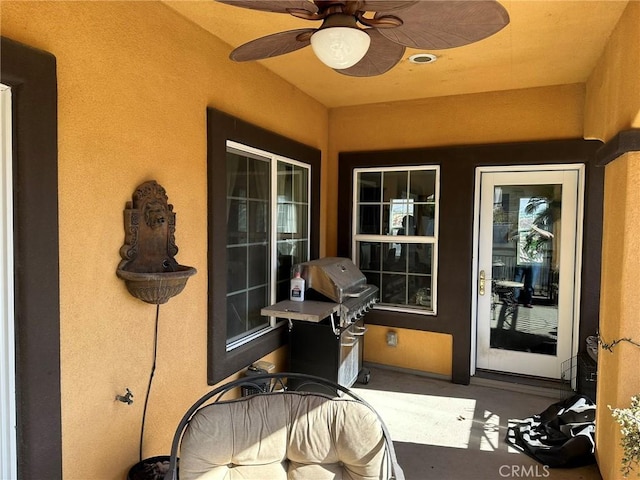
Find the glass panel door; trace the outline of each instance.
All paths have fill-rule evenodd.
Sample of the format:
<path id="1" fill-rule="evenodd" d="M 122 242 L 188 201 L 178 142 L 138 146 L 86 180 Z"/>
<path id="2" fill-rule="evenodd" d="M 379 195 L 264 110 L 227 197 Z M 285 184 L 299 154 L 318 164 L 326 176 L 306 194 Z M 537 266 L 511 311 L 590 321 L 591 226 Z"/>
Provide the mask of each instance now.
<path id="1" fill-rule="evenodd" d="M 507 172 L 481 172 L 481 191 L 480 206 L 478 296 L 478 368 L 553 378 L 561 378 L 561 363 L 571 357 L 574 326 L 577 318 L 577 295 L 576 282 L 579 278 L 576 259 L 579 234 L 578 211 L 579 169 L 566 170 Z"/>

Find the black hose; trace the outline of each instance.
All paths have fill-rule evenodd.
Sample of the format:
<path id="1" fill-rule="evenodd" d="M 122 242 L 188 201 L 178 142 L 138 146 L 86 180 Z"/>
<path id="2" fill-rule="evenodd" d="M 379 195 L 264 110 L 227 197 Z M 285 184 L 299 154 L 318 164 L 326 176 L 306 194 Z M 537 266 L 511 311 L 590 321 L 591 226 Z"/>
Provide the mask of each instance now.
<path id="1" fill-rule="evenodd" d="M 139 461 L 142 461 L 143 440 L 146 415 L 148 403 L 149 398 L 153 379 L 156 367 L 158 336 L 159 314 L 159 309 L 160 305 L 157 303 L 155 323 L 154 341 L 153 358 L 153 362 L 150 374 L 149 381 L 144 404 L 141 428 L 139 451 Z"/>

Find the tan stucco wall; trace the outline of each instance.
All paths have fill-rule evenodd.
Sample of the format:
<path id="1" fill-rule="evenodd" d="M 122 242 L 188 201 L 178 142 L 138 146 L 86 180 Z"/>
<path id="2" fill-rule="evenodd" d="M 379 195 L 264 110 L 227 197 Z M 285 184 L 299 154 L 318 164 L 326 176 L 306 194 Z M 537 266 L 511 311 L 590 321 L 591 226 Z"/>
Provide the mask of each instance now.
<path id="1" fill-rule="evenodd" d="M 374 150 L 447 145 L 462 145 L 582 137 L 584 85 L 576 84 L 559 86 L 432 98 L 416 101 L 337 108 L 330 111 L 330 135 L 332 151 Z"/>
<path id="2" fill-rule="evenodd" d="M 207 293 L 207 259 L 206 106 L 211 106 L 288 137 L 326 151 L 328 117 L 326 108 L 256 64 L 235 64 L 227 60 L 230 48 L 179 16 L 176 12 L 157 2 L 2 2 L 2 36 L 51 52 L 57 58 L 59 121 L 59 184 L 63 470 L 65 479 L 124 479 L 129 466 L 137 461 L 142 409 L 152 361 L 155 308 L 131 297 L 115 274 L 124 237 L 123 210 L 137 185 L 153 178 L 165 187 L 177 216 L 176 242 L 180 250 L 177 261 L 198 268 L 198 274 L 190 279 L 183 293 L 160 307 L 158 359 L 146 422 L 144 456 L 168 454 L 172 432 L 188 405 L 208 389 L 206 381 Z M 130 406 L 114 401 L 115 395 L 124 393 L 125 386 L 132 390 L 135 402 Z M 268 358 L 281 366 L 286 355 L 280 350 Z"/>
<path id="3" fill-rule="evenodd" d="M 640 344 L 640 298 L 638 294 L 640 263 L 640 177 L 640 153 L 628 153 L 607 166 L 605 174 L 605 214 L 603 245 L 603 261 L 600 317 L 600 331 L 603 341 L 610 343 L 616 339 L 629 338 Z M 640 348 L 626 342 L 621 342 L 610 351 L 601 349 L 598 358 L 598 386 L 597 401 L 598 409 L 596 436 L 597 451 L 600 469 L 605 480 L 622 478 L 620 471 L 622 452 L 620 445 L 620 428 L 613 420 L 607 407 L 628 407 L 631 395 L 640 394 Z"/>
<path id="4" fill-rule="evenodd" d="M 452 373 L 452 357 L 453 339 L 451 335 L 432 332 L 418 331 L 374 325 L 367 325 L 367 331 L 365 337 L 364 361 L 390 366 L 426 372 L 450 378 Z M 391 346 L 387 345 L 387 334 L 391 331 L 395 332 L 397 339 L 397 346 Z"/>
<path id="5" fill-rule="evenodd" d="M 437 98 L 397 104 L 380 104 L 336 109 L 330 110 L 330 137 L 327 191 L 337 191 L 338 179 L 338 154 L 342 151 L 380 150 L 449 145 L 459 145 L 573 138 L 581 138 L 583 125 L 584 85 L 575 84 L 563 86 Z M 373 329 L 366 337 L 365 349 L 367 361 L 395 365 L 406 368 L 447 375 L 451 375 L 452 341 L 442 341 L 442 335 L 426 332 L 407 331 L 403 336 L 412 338 L 391 351 L 383 342 L 384 332 Z M 330 195 L 327 199 L 328 213 L 326 239 L 328 254 L 332 254 L 331 247 L 337 244 L 337 198 Z M 425 358 L 425 352 L 435 348 L 440 356 Z"/>
<path id="6" fill-rule="evenodd" d="M 600 332 L 605 342 L 627 337 L 640 343 L 640 302 L 637 297 L 640 242 L 640 153 L 628 153 L 605 166 L 605 187 L 601 301 L 600 312 Z M 585 137 L 608 141 L 620 131 L 640 127 L 640 21 L 640 2 L 634 1 L 628 4 L 587 84 L 585 115 Z M 608 407 L 628 407 L 631 395 L 640 394 L 640 349 L 624 341 L 610 352 L 601 349 L 599 354 L 596 432 L 596 453 L 603 480 L 611 480 L 623 478 L 620 471 L 622 455 L 619 427 L 612 418 Z"/>
<path id="7" fill-rule="evenodd" d="M 640 127 L 640 1 L 630 1 L 612 34 L 608 43 L 586 85 L 585 127 L 585 138 L 607 141 L 620 131 Z"/>

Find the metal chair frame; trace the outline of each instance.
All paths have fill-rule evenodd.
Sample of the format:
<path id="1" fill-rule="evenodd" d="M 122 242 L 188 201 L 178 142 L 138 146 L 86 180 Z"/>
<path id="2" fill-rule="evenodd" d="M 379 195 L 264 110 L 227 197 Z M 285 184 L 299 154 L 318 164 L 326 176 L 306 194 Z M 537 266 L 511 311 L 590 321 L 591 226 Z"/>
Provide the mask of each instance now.
<path id="1" fill-rule="evenodd" d="M 385 441 L 385 448 L 388 458 L 388 468 L 386 480 L 405 480 L 404 474 L 398 463 L 390 434 L 383 420 L 375 409 L 361 397 L 347 388 L 327 379 L 307 374 L 293 373 L 268 373 L 242 377 L 219 386 L 199 398 L 186 412 L 179 423 L 173 438 L 171 450 L 169 471 L 165 475 L 164 480 L 178 480 L 178 457 L 181 441 L 185 430 L 196 413 L 205 406 L 222 401 L 224 396 L 232 390 L 244 387 L 258 390 L 257 395 L 268 393 L 272 394 L 280 392 L 301 392 L 324 396 L 330 399 L 342 394 L 368 407 L 377 417 L 380 423 Z M 289 388 L 287 380 L 294 380 L 298 383 L 294 389 Z M 314 390 L 305 390 L 309 388 L 316 388 L 325 389 L 331 394 L 327 394 Z M 268 390 L 264 389 L 265 384 L 269 385 Z"/>

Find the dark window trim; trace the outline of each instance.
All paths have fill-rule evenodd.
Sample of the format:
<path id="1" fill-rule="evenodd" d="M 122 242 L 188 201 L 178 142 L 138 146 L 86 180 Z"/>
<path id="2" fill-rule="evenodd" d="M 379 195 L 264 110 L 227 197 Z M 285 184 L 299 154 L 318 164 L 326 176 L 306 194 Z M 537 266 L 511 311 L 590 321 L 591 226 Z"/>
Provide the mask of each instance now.
<path id="1" fill-rule="evenodd" d="M 480 166 L 537 164 L 582 163 L 586 164 L 584 233 L 583 238 L 581 315 L 579 338 L 580 344 L 584 345 L 584 338 L 597 329 L 598 322 L 601 257 L 600 250 L 602 231 L 603 169 L 596 165 L 596 151 L 602 144 L 598 141 L 575 139 L 563 140 L 483 145 L 436 147 L 389 151 L 349 152 L 339 154 L 338 203 L 341 207 L 338 211 L 338 255 L 351 257 L 351 229 L 353 168 L 410 165 L 440 165 L 440 203 L 438 281 L 438 315 L 431 316 L 374 310 L 367 314 L 367 323 L 393 327 L 449 334 L 453 336 L 452 382 L 468 384 L 470 380 L 471 330 L 471 279 L 475 169 Z"/>
<path id="2" fill-rule="evenodd" d="M 598 165 L 605 166 L 609 163 L 615 160 L 626 153 L 640 151 L 640 129 L 629 129 L 620 132 L 600 148 L 597 154 Z"/>
<path id="3" fill-rule="evenodd" d="M 249 365 L 256 360 L 284 345 L 287 340 L 287 332 L 285 328 L 278 328 L 230 352 L 226 351 L 226 191 L 226 141 L 230 140 L 309 164 L 311 168 L 311 209 L 310 258 L 317 258 L 319 253 L 320 179 L 321 151 L 251 124 L 212 108 L 207 108 L 208 147 L 208 253 L 208 292 L 208 384 L 215 384 Z"/>
<path id="4" fill-rule="evenodd" d="M 13 112 L 14 220 L 16 375 L 18 437 L 18 478 L 62 478 L 59 281 L 57 134 L 57 94 L 56 61 L 52 55 L 2 37 L 2 63 L 1 82 L 11 87 Z"/>

